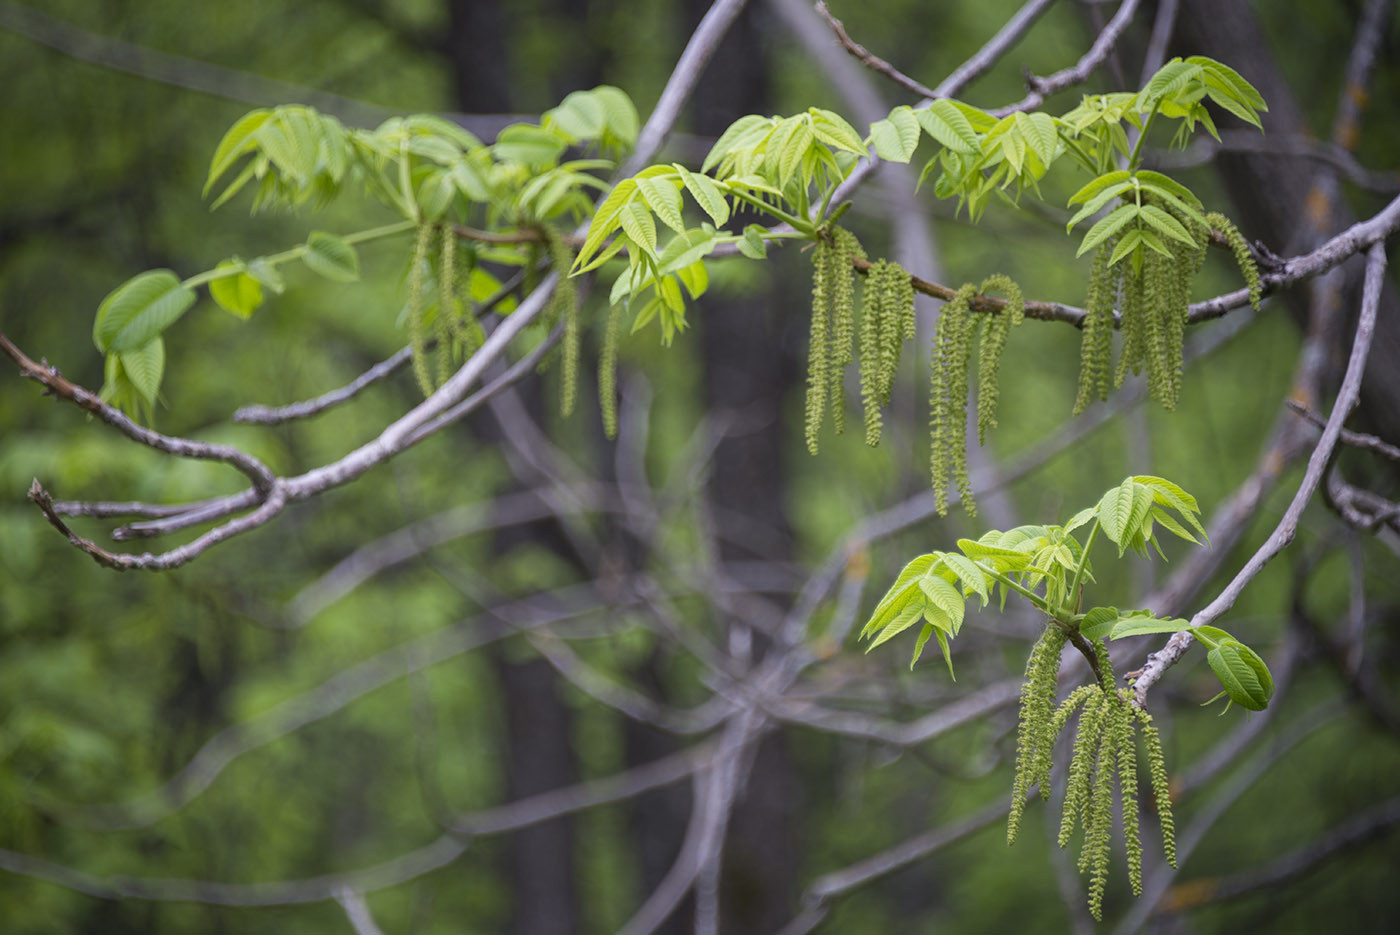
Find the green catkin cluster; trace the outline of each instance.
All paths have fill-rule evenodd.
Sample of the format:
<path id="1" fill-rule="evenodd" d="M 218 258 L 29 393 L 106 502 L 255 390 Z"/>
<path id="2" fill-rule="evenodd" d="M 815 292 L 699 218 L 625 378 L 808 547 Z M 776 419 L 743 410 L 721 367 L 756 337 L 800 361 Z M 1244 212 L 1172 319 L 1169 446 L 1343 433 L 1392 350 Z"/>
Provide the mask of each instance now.
<path id="1" fill-rule="evenodd" d="M 458 326 L 456 253 L 457 249 L 456 240 L 449 229 L 441 229 L 441 250 L 438 273 L 438 308 L 435 321 L 437 334 L 436 379 L 439 385 L 447 380 L 453 360 L 453 349 Z"/>
<path id="2" fill-rule="evenodd" d="M 828 385 L 832 418 L 836 434 L 843 434 L 845 425 L 845 400 L 843 374 L 853 359 L 853 346 L 855 329 L 854 286 L 855 273 L 852 260 L 856 257 L 865 258 L 865 253 L 852 233 L 838 226 L 832 231 L 839 272 L 832 280 L 831 329 L 831 344 L 830 365 L 832 372 Z"/>
<path id="3" fill-rule="evenodd" d="M 1134 896 L 1140 896 L 1142 891 L 1142 846 L 1140 837 L 1137 798 L 1137 754 L 1133 718 L 1129 717 L 1121 720 L 1119 724 L 1118 751 L 1118 764 L 1122 827 L 1130 885 Z"/>
<path id="4" fill-rule="evenodd" d="M 1166 857 L 1175 866 L 1174 828 L 1160 741 L 1149 715 L 1134 706 L 1130 690 L 1115 690 L 1111 663 L 1103 640 L 1092 641 L 1101 680 L 1077 688 L 1056 708 L 1054 702 L 1060 655 L 1068 636 L 1062 628 L 1052 622 L 1031 652 L 1023 685 L 1016 769 L 1008 827 L 1008 843 L 1014 843 L 1030 789 L 1037 783 L 1047 798 L 1055 740 L 1078 711 L 1079 721 L 1069 767 L 1058 839 L 1059 847 L 1067 847 L 1077 827 L 1083 827 L 1083 841 L 1077 860 L 1078 870 L 1089 875 L 1088 900 L 1094 919 L 1101 919 L 1110 862 L 1115 785 L 1120 806 L 1129 880 L 1133 893 L 1140 896 L 1142 884 L 1142 851 L 1138 816 L 1137 727 L 1141 725 L 1159 809 Z"/>
<path id="5" fill-rule="evenodd" d="M 580 351 L 581 326 L 576 283 L 567 273 L 573 264 L 574 255 L 564 238 L 553 228 L 543 226 L 542 231 L 545 238 L 552 269 L 558 273 L 554 292 L 542 317 L 550 328 L 562 317 L 565 326 L 561 350 L 562 364 L 560 378 L 560 410 L 562 416 L 567 417 L 572 414 L 576 402 Z"/>
<path id="6" fill-rule="evenodd" d="M 939 515 L 947 515 L 947 488 L 951 475 L 968 516 L 977 515 L 967 468 L 967 402 L 971 365 L 970 349 L 975 329 L 979 331 L 978 378 L 978 444 L 997 423 L 1000 362 L 1010 330 L 1024 319 L 1024 304 L 1019 287 L 1005 275 L 994 275 L 983 281 L 980 290 L 967 283 L 942 307 L 934 339 L 931 365 L 930 412 L 931 440 L 930 470 Z M 1007 297 L 1000 313 L 984 315 L 974 322 L 970 305 L 973 296 L 996 291 Z"/>
<path id="7" fill-rule="evenodd" d="M 1108 262 L 1118 241 L 1117 236 L 1108 240 L 1093 254 L 1088 285 L 1087 314 L 1083 330 L 1079 386 L 1073 412 L 1078 415 L 1095 399 L 1106 400 L 1109 389 L 1114 325 L 1114 314 L 1118 299 L 1118 280 Z"/>
<path id="8" fill-rule="evenodd" d="M 833 423 L 838 434 L 844 430 L 844 392 L 842 379 L 845 367 L 852 361 L 854 334 L 854 258 L 866 256 L 854 234 L 835 226 L 828 236 L 819 239 L 813 251 L 812 313 L 809 340 L 808 387 L 805 410 L 805 439 L 809 452 L 816 454 L 818 450 L 818 437 L 828 400 L 831 406 Z"/>
<path id="9" fill-rule="evenodd" d="M 421 392 L 426 398 L 433 392 L 434 386 L 427 362 L 426 307 L 424 292 L 426 286 L 430 251 L 435 230 L 431 225 L 423 224 L 418 227 L 413 254 L 411 258 L 408 279 L 408 300 L 406 315 L 409 328 L 413 371 Z"/>
<path id="10" fill-rule="evenodd" d="M 864 285 L 859 338 L 859 364 L 867 446 L 878 446 L 882 427 L 881 408 L 889 403 L 902 344 L 914 335 L 914 292 L 909 275 L 898 263 L 882 259 L 870 268 Z"/>
<path id="11" fill-rule="evenodd" d="M 1143 193 L 1143 205 L 1154 205 L 1174 217 L 1195 241 L 1192 246 L 1168 237 L 1159 237 L 1170 257 L 1142 245 L 1115 263 L 1110 263 L 1123 235 L 1110 238 L 1096 249 L 1090 270 L 1079 385 L 1073 412 L 1079 413 L 1094 399 L 1107 399 L 1115 307 L 1119 313 L 1122 343 L 1112 384 L 1120 387 L 1127 374 L 1145 372 L 1150 395 L 1169 410 L 1176 408 L 1182 385 L 1182 351 L 1192 283 L 1204 260 L 1209 231 L 1170 204 Z M 1229 219 L 1215 212 L 1205 219 L 1225 237 L 1249 288 L 1251 305 L 1257 312 L 1261 295 L 1261 280 L 1247 242 Z"/>
<path id="12" fill-rule="evenodd" d="M 1160 737 L 1151 717 L 1147 712 L 1134 707 L 1133 712 L 1142 729 L 1148 761 L 1154 799 L 1162 835 L 1164 853 L 1170 866 L 1177 867 L 1171 794 Z"/>
<path id="13" fill-rule="evenodd" d="M 1169 410 L 1174 409 L 1180 395 L 1183 342 L 1192 282 L 1203 261 L 1209 232 L 1171 205 L 1143 193 L 1142 204 L 1155 206 L 1173 216 L 1193 238 L 1192 245 L 1164 236 L 1158 238 L 1170 256 L 1141 244 L 1114 263 L 1112 259 L 1122 237 L 1111 238 L 1100 245 L 1093 259 L 1089 281 L 1088 310 L 1081 350 L 1081 374 L 1074 412 L 1082 411 L 1094 398 L 1105 399 L 1107 395 L 1113 306 L 1119 307 L 1122 344 L 1113 383 L 1120 387 L 1128 373 L 1145 372 L 1150 395 Z"/>
<path id="14" fill-rule="evenodd" d="M 813 273 L 811 316 L 809 336 L 808 386 L 805 407 L 805 440 L 809 452 L 814 455 L 818 453 L 818 436 L 824 414 L 831 372 L 829 357 L 828 336 L 832 282 L 838 272 L 834 268 L 835 251 L 830 243 L 821 238 L 812 251 Z"/>
<path id="15" fill-rule="evenodd" d="M 1255 312 L 1259 312 L 1262 286 L 1259 273 L 1248 244 L 1243 236 L 1229 218 L 1219 213 L 1208 213 L 1206 219 L 1212 227 L 1221 232 L 1229 245 L 1236 262 L 1249 290 L 1250 305 Z"/>
<path id="16" fill-rule="evenodd" d="M 615 440 L 618 430 L 618 409 L 616 389 L 620 335 L 621 303 L 611 306 L 606 321 L 603 344 L 599 358 L 598 371 L 598 392 L 604 430 L 607 438 Z"/>
<path id="17" fill-rule="evenodd" d="M 1011 809 L 1008 820 L 1008 844 L 1014 844 L 1029 791 L 1038 783 L 1043 797 L 1048 797 L 1053 748 L 1058 730 L 1055 726 L 1055 702 L 1061 653 L 1067 638 L 1065 630 L 1053 623 L 1048 626 L 1032 650 L 1027 663 L 1021 694 L 1015 774 L 1013 785 Z"/>
<path id="18" fill-rule="evenodd" d="M 930 470 L 939 515 L 946 515 L 948 506 L 947 489 L 950 474 L 954 480 L 968 516 L 975 516 L 975 505 L 972 499 L 967 469 L 966 442 L 966 404 L 969 380 L 971 316 L 969 303 L 976 291 L 971 283 L 962 286 L 941 309 L 933 344 L 931 365 L 930 408 L 931 443 Z"/>
<path id="19" fill-rule="evenodd" d="M 997 291 L 1005 297 L 1006 303 L 1000 314 L 985 315 L 979 353 L 978 378 L 978 444 L 984 444 L 989 430 L 997 426 L 997 410 L 999 399 L 999 373 L 1001 358 L 1011 329 L 1019 325 L 1024 319 L 1024 302 L 1020 287 L 1005 274 L 995 274 L 983 281 L 979 290 L 984 296 Z"/>

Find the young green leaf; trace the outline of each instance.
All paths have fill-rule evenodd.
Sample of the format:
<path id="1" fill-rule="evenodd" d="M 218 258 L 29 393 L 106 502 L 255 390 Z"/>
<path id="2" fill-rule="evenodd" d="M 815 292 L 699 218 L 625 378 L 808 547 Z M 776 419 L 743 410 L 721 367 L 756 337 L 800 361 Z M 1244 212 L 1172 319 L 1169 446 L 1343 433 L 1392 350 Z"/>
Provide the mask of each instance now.
<path id="1" fill-rule="evenodd" d="M 618 216 L 623 230 L 633 243 L 654 257 L 657 244 L 657 233 L 652 216 L 644 204 L 633 201 L 628 203 L 619 211 Z"/>
<path id="2" fill-rule="evenodd" d="M 709 177 L 691 172 L 678 164 L 674 166 L 686 189 L 699 206 L 711 217 L 717 227 L 722 226 L 727 222 L 730 213 L 728 205 L 721 190 Z"/>
<path id="3" fill-rule="evenodd" d="M 841 116 L 829 110 L 812 107 L 808 112 L 812 119 L 811 125 L 817 139 L 840 150 L 859 155 L 866 155 L 866 146 L 852 126 Z"/>
<path id="4" fill-rule="evenodd" d="M 358 255 L 353 246 L 338 236 L 322 231 L 311 231 L 302 258 L 307 267 L 325 278 L 340 282 L 353 282 L 360 278 Z"/>
<path id="5" fill-rule="evenodd" d="M 1107 638 L 1111 639 L 1154 634 L 1169 634 L 1189 629 L 1189 621 L 1181 618 L 1167 619 L 1157 618 L 1149 611 L 1144 610 L 1123 614 L 1111 627 Z"/>
<path id="6" fill-rule="evenodd" d="M 928 570 L 937 558 L 935 554 L 929 553 L 917 557 L 906 564 L 893 584 L 882 598 L 869 620 L 862 629 L 861 636 L 866 637 L 882 628 L 912 599 L 918 599 L 918 590 L 917 579 Z"/>
<path id="7" fill-rule="evenodd" d="M 272 111 L 267 109 L 257 109 L 240 118 L 226 133 L 216 148 L 204 188 L 202 193 L 207 196 L 214 183 L 234 165 L 241 156 L 255 148 L 257 142 L 252 138 L 256 131 L 272 116 Z"/>
<path id="8" fill-rule="evenodd" d="M 94 323 L 93 339 L 98 351 L 120 353 L 134 350 L 150 342 L 183 314 L 196 300 L 196 294 L 183 284 L 171 270 L 159 269 L 139 274 L 109 293 L 100 304 Z"/>
<path id="9" fill-rule="evenodd" d="M 1140 216 L 1143 221 L 1162 233 L 1178 241 L 1186 244 L 1194 249 L 1196 245 L 1195 241 L 1177 219 L 1157 206 L 1148 204 L 1141 207 Z"/>
<path id="10" fill-rule="evenodd" d="M 989 584 L 987 576 L 982 567 L 964 555 L 956 553 L 942 553 L 942 560 L 947 569 L 954 573 L 968 593 L 976 593 L 981 597 L 984 608 L 989 601 Z"/>
<path id="11" fill-rule="evenodd" d="M 683 233 L 685 229 L 682 213 L 682 200 L 674 183 L 670 180 L 654 178 L 637 178 L 637 188 L 647 206 L 668 226 L 679 233 Z"/>
<path id="12" fill-rule="evenodd" d="M 1097 191 L 1079 211 L 1071 217 L 1066 226 L 1066 234 L 1081 221 L 1097 212 L 1113 198 L 1132 190 L 1133 186 L 1132 181 L 1122 181 L 1108 186 L 1101 186 Z"/>
<path id="13" fill-rule="evenodd" d="M 1075 256 L 1079 256 L 1098 245 L 1112 236 L 1137 217 L 1138 213 L 1138 206 L 1134 204 L 1125 204 L 1120 206 L 1096 223 L 1086 235 Z"/>
<path id="14" fill-rule="evenodd" d="M 122 369 L 130 382 L 150 406 L 155 406 L 162 380 L 165 361 L 165 354 L 163 341 L 159 336 L 139 347 L 119 354 Z"/>
<path id="15" fill-rule="evenodd" d="M 899 163 L 908 163 L 916 149 L 920 138 L 920 125 L 911 108 L 907 106 L 900 106 L 891 111 L 889 117 L 871 125 L 870 139 L 877 155 L 882 159 Z"/>
<path id="16" fill-rule="evenodd" d="M 930 572 L 921 577 L 918 582 L 921 590 L 932 606 L 938 609 L 946 619 L 950 633 L 955 634 L 960 627 L 965 614 L 964 600 L 958 589 L 931 569 Z"/>
<path id="17" fill-rule="evenodd" d="M 867 653 L 902 632 L 924 616 L 924 606 L 922 601 L 917 599 L 902 606 L 874 636 L 871 644 L 867 649 Z"/>
<path id="18" fill-rule="evenodd" d="M 1095 607 L 1086 612 L 1083 619 L 1080 623 L 1080 633 L 1087 639 L 1093 640 L 1105 638 L 1121 617 L 1117 607 Z"/>
<path id="19" fill-rule="evenodd" d="M 737 246 L 741 254 L 752 259 L 764 259 L 766 255 L 766 243 L 762 236 L 764 229 L 761 225 L 751 224 L 745 227 L 742 239 L 738 241 Z"/>
<path id="20" fill-rule="evenodd" d="M 1226 641 L 1208 652 L 1207 661 L 1232 701 L 1250 710 L 1264 710 L 1272 696 L 1274 688 L 1272 676 L 1263 660 L 1250 648 L 1236 641 Z"/>
<path id="21" fill-rule="evenodd" d="M 972 154 L 980 151 L 980 140 L 964 112 L 949 100 L 941 99 L 933 102 L 928 108 L 914 111 L 915 117 L 926 132 L 942 145 L 955 152 Z"/>
<path id="22" fill-rule="evenodd" d="M 240 270 L 237 274 L 225 278 L 215 279 L 209 282 L 209 290 L 211 297 L 221 308 L 246 321 L 263 302 L 262 285 L 246 272 L 246 266 L 239 260 L 226 260 L 218 264 L 215 270 L 236 269 Z"/>

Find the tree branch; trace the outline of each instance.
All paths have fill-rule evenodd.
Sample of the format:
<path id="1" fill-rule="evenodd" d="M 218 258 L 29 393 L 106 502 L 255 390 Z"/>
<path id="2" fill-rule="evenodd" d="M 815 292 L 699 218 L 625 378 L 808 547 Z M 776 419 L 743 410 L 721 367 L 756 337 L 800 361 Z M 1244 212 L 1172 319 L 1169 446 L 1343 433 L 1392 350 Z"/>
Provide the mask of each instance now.
<path id="1" fill-rule="evenodd" d="M 1265 565 L 1280 553 L 1293 539 L 1303 510 L 1321 483 L 1341 432 L 1341 427 L 1357 400 L 1374 330 L 1386 264 L 1384 242 L 1377 242 L 1369 250 L 1360 316 L 1346 373 L 1321 440 L 1311 455 L 1303 481 L 1275 530 L 1216 599 L 1192 618 L 1192 627 L 1210 625 L 1230 609 L 1239 595 Z M 1135 703 L 1145 708 L 1147 692 L 1170 666 L 1178 661 L 1194 640 L 1192 633 L 1183 630 L 1170 637 L 1166 646 L 1149 657 L 1134 685 Z"/>
<path id="2" fill-rule="evenodd" d="M 889 78 L 897 84 L 922 98 L 931 99 L 938 96 L 934 90 L 905 75 L 885 60 L 873 54 L 850 37 L 841 21 L 832 15 L 826 3 L 818 0 L 815 9 L 835 35 L 844 49 L 868 68 Z M 1051 0 L 1032 0 L 1046 5 Z"/>

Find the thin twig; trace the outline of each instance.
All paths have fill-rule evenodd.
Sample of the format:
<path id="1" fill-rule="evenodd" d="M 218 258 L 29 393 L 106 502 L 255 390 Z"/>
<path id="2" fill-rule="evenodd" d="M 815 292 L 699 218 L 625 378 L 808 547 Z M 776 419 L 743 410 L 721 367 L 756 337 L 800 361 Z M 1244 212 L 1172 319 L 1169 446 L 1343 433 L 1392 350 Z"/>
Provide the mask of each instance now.
<path id="1" fill-rule="evenodd" d="M 1028 0 L 1011 18 L 1006 21 L 998 32 L 971 57 L 945 78 L 934 91 L 934 98 L 954 97 L 975 79 L 986 72 L 1010 51 L 1025 33 L 1055 0 Z"/>
<path id="2" fill-rule="evenodd" d="M 844 49 L 868 68 L 889 78 L 900 86 L 924 99 L 931 99 L 938 96 L 934 90 L 905 75 L 885 60 L 875 55 L 851 38 L 841 21 L 832 15 L 826 3 L 820 0 L 815 5 L 816 11 L 828 25 Z"/>
<path id="3" fill-rule="evenodd" d="M 186 458 L 215 461 L 227 464 L 247 476 L 256 490 L 266 495 L 274 485 L 275 475 L 262 461 L 231 446 L 201 442 L 165 435 L 138 425 L 119 410 L 103 401 L 98 395 L 64 378 L 56 367 L 34 361 L 21 351 L 4 333 L 0 331 L 0 350 L 18 364 L 21 375 L 40 384 L 51 394 L 75 405 L 116 429 L 130 439 L 158 451 Z"/>
<path id="4" fill-rule="evenodd" d="M 1341 443 L 1353 447 L 1371 451 L 1394 461 L 1400 461 L 1400 447 L 1388 443 L 1376 436 L 1343 428 L 1339 436 Z M 1327 422 L 1322 416 L 1295 400 L 1289 398 L 1285 404 L 1294 412 L 1320 428 L 1325 428 Z"/>
<path id="5" fill-rule="evenodd" d="M 1140 0 L 1123 0 L 1115 14 L 1098 35 L 1091 47 L 1075 65 L 1043 78 L 1028 76 L 1031 91 L 1018 102 L 991 112 L 994 116 L 1003 117 L 1011 113 L 1037 108 L 1051 95 L 1074 85 L 1082 83 L 1106 60 L 1135 14 Z"/>

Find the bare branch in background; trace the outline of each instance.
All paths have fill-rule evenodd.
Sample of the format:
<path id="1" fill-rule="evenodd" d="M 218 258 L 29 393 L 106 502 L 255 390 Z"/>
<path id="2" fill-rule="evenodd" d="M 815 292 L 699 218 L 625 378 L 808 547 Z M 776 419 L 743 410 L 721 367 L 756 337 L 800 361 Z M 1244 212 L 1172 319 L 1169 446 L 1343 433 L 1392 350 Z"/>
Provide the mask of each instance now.
<path id="1" fill-rule="evenodd" d="M 937 96 L 935 91 L 905 75 L 885 60 L 875 55 L 851 38 L 841 21 L 833 16 L 824 1 L 815 3 L 815 9 L 830 28 L 844 49 L 868 68 L 887 77 L 900 86 L 922 98 L 931 99 Z"/>
<path id="2" fill-rule="evenodd" d="M 1391 196 L 1400 190 L 1400 172 L 1367 169 L 1346 149 L 1334 143 L 1320 141 L 1311 137 L 1276 135 L 1261 136 L 1258 132 L 1226 129 L 1220 131 L 1220 141 L 1205 136 L 1192 141 L 1185 149 L 1174 151 L 1149 151 L 1145 163 L 1156 169 L 1171 170 L 1209 165 L 1220 153 L 1245 153 L 1312 160 L 1326 165 L 1342 173 L 1349 182 L 1369 191 Z"/>

